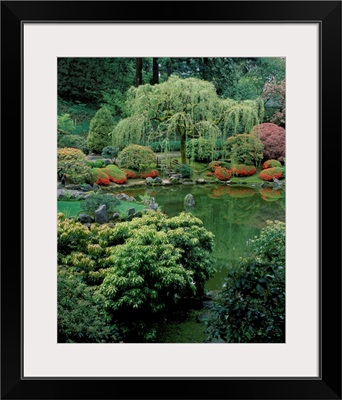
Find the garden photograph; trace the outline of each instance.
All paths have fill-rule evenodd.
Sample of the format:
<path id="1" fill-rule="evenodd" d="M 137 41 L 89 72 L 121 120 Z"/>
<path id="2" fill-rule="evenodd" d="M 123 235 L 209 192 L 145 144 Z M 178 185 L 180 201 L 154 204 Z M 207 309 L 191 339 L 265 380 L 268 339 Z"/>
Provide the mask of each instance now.
<path id="1" fill-rule="evenodd" d="M 57 315 L 58 343 L 244 343 L 285 343 L 286 263 L 286 59 L 281 57 L 199 57 L 195 58 L 59 57 L 57 61 L 57 141 L 56 145 L 57 181 Z"/>

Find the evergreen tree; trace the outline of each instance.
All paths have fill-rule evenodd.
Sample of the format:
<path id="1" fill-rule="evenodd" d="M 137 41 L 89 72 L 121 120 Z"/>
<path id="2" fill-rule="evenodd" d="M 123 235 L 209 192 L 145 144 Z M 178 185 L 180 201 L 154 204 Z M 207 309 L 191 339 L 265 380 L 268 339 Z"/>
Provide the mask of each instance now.
<path id="1" fill-rule="evenodd" d="M 99 154 L 102 152 L 103 148 L 111 144 L 110 134 L 114 127 L 114 123 L 112 115 L 107 107 L 101 107 L 96 113 L 92 119 L 90 123 L 90 128 L 89 133 L 87 139 L 87 145 L 89 150 Z"/>

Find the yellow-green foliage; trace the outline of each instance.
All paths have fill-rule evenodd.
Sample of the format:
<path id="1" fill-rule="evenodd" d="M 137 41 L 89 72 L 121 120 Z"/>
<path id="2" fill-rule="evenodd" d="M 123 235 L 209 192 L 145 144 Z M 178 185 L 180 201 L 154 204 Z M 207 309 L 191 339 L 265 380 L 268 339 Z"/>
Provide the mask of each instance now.
<path id="1" fill-rule="evenodd" d="M 84 183 L 90 181 L 90 174 L 91 168 L 87 164 L 87 159 L 85 154 L 81 150 L 74 148 L 60 148 L 57 152 L 58 170 L 60 174 L 65 174 L 68 180 L 76 184 L 79 183 Z"/>
<path id="2" fill-rule="evenodd" d="M 213 244 L 213 234 L 205 229 L 201 220 L 188 213 L 182 213 L 177 217 L 168 218 L 160 212 L 149 211 L 140 218 L 136 218 L 131 221 L 118 223 L 112 228 L 108 225 L 91 224 L 90 230 L 78 222 L 65 218 L 63 214 L 58 214 L 58 262 L 60 270 L 73 277 L 77 276 L 84 284 L 96 286 L 100 296 L 104 298 L 105 307 L 111 310 L 114 325 L 122 327 L 121 335 L 128 340 L 133 337 L 143 337 L 144 341 L 154 340 L 156 321 L 166 312 L 170 306 L 174 307 L 176 298 L 203 295 L 205 281 L 214 273 L 211 255 Z"/>
<path id="3" fill-rule="evenodd" d="M 156 166 L 156 157 L 152 149 L 149 147 L 132 144 L 128 146 L 121 151 L 118 156 L 118 163 L 120 167 L 124 168 L 133 169 L 139 171 L 146 170 L 152 168 Z"/>
<path id="4" fill-rule="evenodd" d="M 231 160 L 233 164 L 238 164 L 253 165 L 258 166 L 263 158 L 263 151 L 264 147 L 259 137 L 253 134 L 239 134 L 231 136 L 227 140 L 227 151 L 230 155 Z"/>

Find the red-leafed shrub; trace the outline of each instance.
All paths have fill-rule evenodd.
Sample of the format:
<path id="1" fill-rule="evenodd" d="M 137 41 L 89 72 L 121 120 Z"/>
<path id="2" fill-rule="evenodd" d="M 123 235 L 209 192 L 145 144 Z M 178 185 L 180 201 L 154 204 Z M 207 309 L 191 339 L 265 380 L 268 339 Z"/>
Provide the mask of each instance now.
<path id="1" fill-rule="evenodd" d="M 216 167 L 214 173 L 215 178 L 216 178 L 222 181 L 226 181 L 230 179 L 231 175 L 231 170 L 230 170 L 226 168 L 222 167 L 218 166 L 220 167 Z"/>
<path id="2" fill-rule="evenodd" d="M 285 176 L 283 176 L 284 168 L 282 167 L 273 167 L 275 168 L 270 168 L 262 170 L 259 174 L 259 176 L 262 180 L 269 181 L 270 181 L 274 179 L 272 178 L 281 179 Z"/>
<path id="3" fill-rule="evenodd" d="M 256 173 L 256 167 L 251 165 L 238 164 L 233 167 L 232 170 L 233 175 L 240 177 L 243 177 L 250 176 Z"/>
<path id="4" fill-rule="evenodd" d="M 206 173 L 206 176 L 213 176 L 213 172 L 210 171 Z"/>
<path id="5" fill-rule="evenodd" d="M 263 169 L 271 168 L 276 167 L 280 167 L 283 165 L 277 160 L 269 160 L 265 162 L 264 162 L 262 166 Z"/>
<path id="6" fill-rule="evenodd" d="M 111 181 L 117 184 L 122 184 L 126 182 L 127 182 L 127 178 L 125 172 L 123 171 L 115 165 L 109 165 L 102 169 L 109 177 L 110 181 Z"/>
<path id="7" fill-rule="evenodd" d="M 149 177 L 154 178 L 159 176 L 159 174 L 157 170 L 150 170 L 148 171 L 147 171 L 140 173 L 140 177 L 143 178 L 147 178 Z"/>
<path id="8" fill-rule="evenodd" d="M 95 183 L 99 185 L 108 186 L 110 184 L 110 180 L 109 177 L 107 178 L 99 178 Z"/>
<path id="9" fill-rule="evenodd" d="M 102 168 L 92 168 L 90 173 L 91 173 L 92 182 L 97 184 L 102 185 L 108 186 L 110 182 L 110 179 L 108 175 L 104 172 Z"/>
<path id="10" fill-rule="evenodd" d="M 127 169 L 123 169 L 123 171 L 125 174 L 127 179 L 134 179 L 138 178 L 138 173 L 135 171 Z"/>
<path id="11" fill-rule="evenodd" d="M 253 133 L 259 136 L 264 146 L 263 156 L 265 160 L 277 160 L 283 163 L 285 156 L 285 129 L 273 123 L 262 123 L 264 124 L 257 125 L 253 128 L 251 133 Z"/>

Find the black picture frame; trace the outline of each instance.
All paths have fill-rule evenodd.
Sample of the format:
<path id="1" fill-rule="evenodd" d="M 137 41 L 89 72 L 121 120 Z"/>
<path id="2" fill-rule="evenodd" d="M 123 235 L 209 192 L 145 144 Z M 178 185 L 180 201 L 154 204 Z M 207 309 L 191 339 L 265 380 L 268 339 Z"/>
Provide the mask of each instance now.
<path id="1" fill-rule="evenodd" d="M 193 1 L 186 2 L 148 1 L 1 1 L 1 10 L 1 199 L 1 385 L 1 399 L 341 399 L 341 217 L 341 5 L 341 1 Z M 67 378 L 63 379 L 43 378 L 23 379 L 21 375 L 22 367 L 22 282 L 21 275 L 23 258 L 23 181 L 22 118 L 22 84 L 21 80 L 22 46 L 21 28 L 24 21 L 48 22 L 71 21 L 77 22 L 108 21 L 113 20 L 120 22 L 271 22 L 319 22 L 321 35 L 320 44 L 320 151 L 319 160 L 320 216 L 320 367 L 319 378 L 214 378 L 140 378 L 102 379 L 87 377 L 80 379 Z"/>

